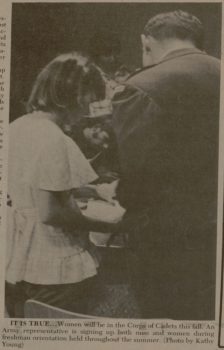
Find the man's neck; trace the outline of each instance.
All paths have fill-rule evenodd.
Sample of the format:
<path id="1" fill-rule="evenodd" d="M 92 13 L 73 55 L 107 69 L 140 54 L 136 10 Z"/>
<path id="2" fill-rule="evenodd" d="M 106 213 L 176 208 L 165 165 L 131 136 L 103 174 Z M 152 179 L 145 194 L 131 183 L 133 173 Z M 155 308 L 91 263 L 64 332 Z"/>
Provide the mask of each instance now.
<path id="1" fill-rule="evenodd" d="M 195 45 L 190 41 L 172 40 L 166 41 L 164 41 L 158 50 L 156 54 L 155 61 L 155 63 L 157 63 L 161 61 L 170 53 L 174 51 L 176 51 L 186 49 L 194 49 L 195 47 Z"/>

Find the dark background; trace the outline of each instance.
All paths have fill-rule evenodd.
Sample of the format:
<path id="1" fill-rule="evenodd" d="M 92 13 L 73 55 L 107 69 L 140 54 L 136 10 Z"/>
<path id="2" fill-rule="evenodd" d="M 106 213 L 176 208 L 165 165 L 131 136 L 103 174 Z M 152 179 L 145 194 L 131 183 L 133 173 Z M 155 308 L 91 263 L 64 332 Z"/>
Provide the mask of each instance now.
<path id="1" fill-rule="evenodd" d="M 193 13 L 203 22 L 205 29 L 205 50 L 210 54 L 220 58 L 221 52 L 221 3 L 215 3 L 137 3 L 19 3 L 15 3 L 12 9 L 12 33 L 11 68 L 11 96 L 10 121 L 25 113 L 24 105 L 29 95 L 34 80 L 39 71 L 53 58 L 60 53 L 76 50 L 82 50 L 87 48 L 89 40 L 95 32 L 100 30 L 115 31 L 119 34 L 122 49 L 121 56 L 122 62 L 133 67 L 137 67 L 141 66 L 141 48 L 140 35 L 148 19 L 152 16 L 158 13 L 180 9 Z"/>

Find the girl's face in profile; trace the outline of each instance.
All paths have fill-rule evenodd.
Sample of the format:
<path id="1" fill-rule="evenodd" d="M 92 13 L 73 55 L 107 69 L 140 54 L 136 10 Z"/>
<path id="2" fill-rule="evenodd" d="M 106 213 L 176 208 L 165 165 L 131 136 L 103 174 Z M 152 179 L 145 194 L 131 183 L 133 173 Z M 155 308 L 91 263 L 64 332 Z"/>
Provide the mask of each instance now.
<path id="1" fill-rule="evenodd" d="M 65 122 L 66 126 L 67 129 L 75 124 L 80 122 L 82 118 L 88 116 L 89 114 L 89 107 L 90 103 L 95 102 L 97 99 L 96 94 L 92 92 L 89 92 L 84 95 L 83 95 L 81 100 L 79 102 L 78 100 L 79 106 L 75 108 L 71 111 L 68 114 Z"/>
<path id="2" fill-rule="evenodd" d="M 89 92 L 87 93 L 83 96 L 81 101 L 80 102 L 81 110 L 84 116 L 85 114 L 85 116 L 89 115 L 89 105 L 94 102 L 97 101 L 96 93 L 92 92 Z"/>

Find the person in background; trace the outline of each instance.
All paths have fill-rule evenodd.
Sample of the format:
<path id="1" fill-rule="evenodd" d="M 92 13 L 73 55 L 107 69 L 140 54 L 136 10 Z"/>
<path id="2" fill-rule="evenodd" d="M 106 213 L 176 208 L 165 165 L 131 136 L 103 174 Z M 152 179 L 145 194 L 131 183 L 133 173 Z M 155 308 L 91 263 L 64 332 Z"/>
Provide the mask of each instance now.
<path id="1" fill-rule="evenodd" d="M 6 305 L 10 317 L 23 317 L 23 308 L 25 300 L 33 299 L 65 309 L 72 311 L 86 313 L 87 305 L 96 281 L 98 262 L 92 253 L 88 235 L 88 229 L 107 231 L 106 224 L 97 222 L 83 216 L 73 195 L 77 189 L 96 180 L 97 175 L 75 142 L 69 137 L 64 134 L 63 129 L 74 120 L 78 120 L 88 113 L 90 103 L 105 98 L 105 84 L 98 70 L 84 57 L 75 53 L 69 53 L 57 57 L 42 69 L 35 82 L 27 104 L 27 113 L 10 124 L 9 167 L 9 179 L 8 188 L 11 205 L 10 210 L 8 231 L 6 282 Z"/>
<path id="2" fill-rule="evenodd" d="M 101 69 L 104 74 L 113 79 L 115 73 L 121 65 L 120 57 L 121 49 L 121 45 L 119 35 L 114 31 L 109 31 L 104 29 L 102 30 L 97 30 L 91 37 L 89 41 L 88 50 L 88 54 L 93 62 Z"/>
<path id="3" fill-rule="evenodd" d="M 133 287 L 140 305 L 142 318 L 167 318 L 181 320 L 210 320 L 215 318 L 216 235 L 217 215 L 218 145 L 220 83 L 220 61 L 203 51 L 203 26 L 199 19 L 189 13 L 179 10 L 172 12 L 158 14 L 149 20 L 145 27 L 141 37 L 143 50 L 143 70 L 139 71 L 128 79 L 122 91 L 116 94 L 113 101 L 113 126 L 116 137 L 121 174 L 118 190 L 118 200 L 127 210 L 126 217 L 122 223 L 124 231 L 129 232 L 129 243 L 132 254 L 129 264 Z"/>
<path id="4" fill-rule="evenodd" d="M 88 50 L 88 54 L 93 62 L 97 65 L 100 70 L 104 80 L 106 84 L 106 98 L 110 100 L 113 96 L 116 88 L 126 80 L 131 73 L 132 69 L 121 62 L 121 44 L 120 39 L 118 33 L 112 31 L 104 30 L 100 30 L 96 31 L 89 41 Z"/>

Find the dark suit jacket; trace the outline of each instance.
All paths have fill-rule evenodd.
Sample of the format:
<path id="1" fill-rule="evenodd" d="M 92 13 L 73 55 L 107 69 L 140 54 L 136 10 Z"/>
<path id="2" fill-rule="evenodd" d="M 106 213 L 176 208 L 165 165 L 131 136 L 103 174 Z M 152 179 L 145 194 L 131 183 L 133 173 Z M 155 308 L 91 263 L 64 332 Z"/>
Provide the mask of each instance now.
<path id="1" fill-rule="evenodd" d="M 166 229 L 170 228 L 181 231 L 191 226 L 191 230 L 203 226 L 203 232 L 207 226 L 216 222 L 217 208 L 218 139 L 219 113 L 220 61 L 196 49 L 172 52 L 162 62 L 151 68 L 145 69 L 128 80 L 125 90 L 114 97 L 114 118 L 113 123 L 118 145 L 121 171 L 121 181 L 119 191 L 119 198 L 122 204 L 130 211 L 148 209 L 152 224 Z"/>
<path id="2" fill-rule="evenodd" d="M 208 268 L 206 282 L 203 288 L 214 286 L 215 266 L 218 162 L 218 139 L 220 84 L 220 61 L 196 49 L 187 49 L 173 52 L 169 54 L 159 63 L 152 67 L 144 69 L 128 79 L 125 90 L 115 95 L 114 102 L 114 114 L 113 125 L 117 140 L 121 172 L 121 179 L 118 196 L 120 201 L 127 209 L 128 215 L 136 216 L 138 212 L 147 212 L 149 220 L 145 228 L 141 229 L 141 219 L 136 221 L 136 235 L 132 234 L 133 246 L 145 251 L 145 256 L 150 254 L 150 247 L 154 250 L 168 252 L 174 256 L 170 266 L 171 270 L 175 263 L 180 264 L 185 251 L 194 251 L 195 260 L 191 258 L 192 264 L 188 266 L 189 270 L 197 269 L 197 263 L 203 265 L 204 277 Z M 179 276 L 184 274 L 184 267 L 179 272 Z M 132 223 L 129 231 L 134 231 Z"/>

